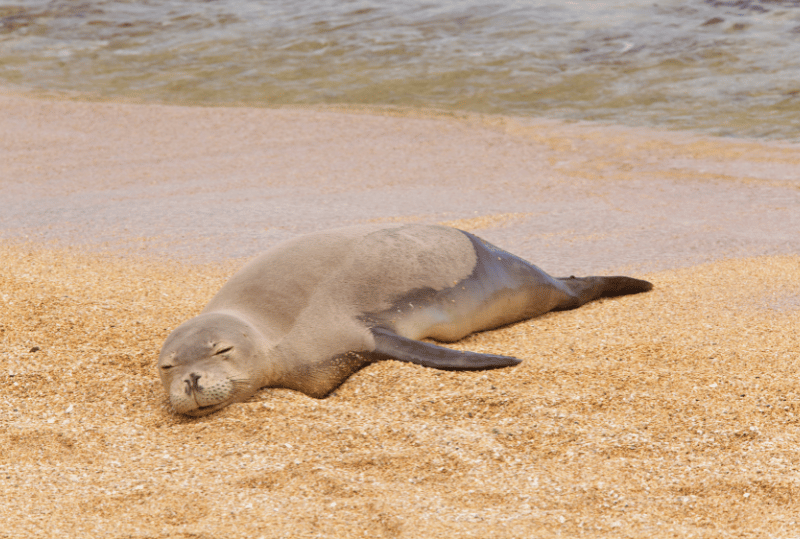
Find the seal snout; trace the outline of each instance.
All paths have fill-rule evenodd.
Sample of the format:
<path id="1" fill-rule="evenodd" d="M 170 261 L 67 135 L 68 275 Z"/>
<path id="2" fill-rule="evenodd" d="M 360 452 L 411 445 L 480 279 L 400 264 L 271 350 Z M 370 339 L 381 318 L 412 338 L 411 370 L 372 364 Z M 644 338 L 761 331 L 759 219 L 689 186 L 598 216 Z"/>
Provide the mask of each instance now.
<path id="1" fill-rule="evenodd" d="M 186 391 L 187 396 L 191 396 L 192 392 L 201 392 L 204 388 L 199 383 L 201 376 L 193 372 L 189 374 L 189 379 L 184 379 L 184 383 L 186 384 L 185 393 Z"/>
<path id="2" fill-rule="evenodd" d="M 208 413 L 228 404 L 241 396 L 241 388 L 233 374 L 219 369 L 217 365 L 211 365 L 212 369 L 194 369 L 173 380 L 171 384 L 170 401 L 173 407 L 177 412 L 192 415 L 201 415 Z"/>

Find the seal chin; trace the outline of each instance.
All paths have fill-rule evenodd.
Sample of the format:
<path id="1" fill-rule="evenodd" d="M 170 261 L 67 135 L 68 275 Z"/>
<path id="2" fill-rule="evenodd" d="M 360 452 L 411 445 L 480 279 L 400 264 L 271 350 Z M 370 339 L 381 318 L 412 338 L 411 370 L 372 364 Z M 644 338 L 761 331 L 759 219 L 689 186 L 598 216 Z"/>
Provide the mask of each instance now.
<path id="1" fill-rule="evenodd" d="M 232 399 L 217 404 L 206 406 L 201 406 L 197 408 L 190 410 L 184 410 L 179 413 L 193 417 L 199 417 L 204 416 L 210 414 L 227 406 L 232 403 L 236 399 Z"/>

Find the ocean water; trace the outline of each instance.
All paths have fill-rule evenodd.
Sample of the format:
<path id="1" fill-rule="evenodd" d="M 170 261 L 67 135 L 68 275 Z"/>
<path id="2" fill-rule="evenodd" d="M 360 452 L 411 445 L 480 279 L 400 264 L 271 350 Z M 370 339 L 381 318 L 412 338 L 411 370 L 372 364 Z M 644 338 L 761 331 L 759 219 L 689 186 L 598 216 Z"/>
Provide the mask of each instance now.
<path id="1" fill-rule="evenodd" d="M 800 0 L 518 1 L 433 0 L 429 1 L 311 0 L 0 0 L 0 86 L 33 91 L 69 91 L 96 97 L 196 105 L 364 104 L 601 121 L 623 124 L 691 129 L 715 135 L 800 140 Z"/>

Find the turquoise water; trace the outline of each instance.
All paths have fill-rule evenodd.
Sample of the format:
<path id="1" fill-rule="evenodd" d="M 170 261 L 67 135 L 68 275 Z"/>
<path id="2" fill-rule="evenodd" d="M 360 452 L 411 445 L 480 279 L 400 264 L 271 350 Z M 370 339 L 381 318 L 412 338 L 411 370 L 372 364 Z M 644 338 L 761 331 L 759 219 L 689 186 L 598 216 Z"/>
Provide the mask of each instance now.
<path id="1" fill-rule="evenodd" d="M 291 1 L 107 0 L 0 0 L 0 85 L 18 89 L 76 92 L 93 96 L 196 105 L 243 104 L 261 106 L 292 104 L 339 104 L 392 105 L 514 115 L 607 121 L 620 124 L 686 128 L 718 135 L 800 139 L 800 1 L 743 0 L 550 2 L 404 1 L 327 0 Z"/>

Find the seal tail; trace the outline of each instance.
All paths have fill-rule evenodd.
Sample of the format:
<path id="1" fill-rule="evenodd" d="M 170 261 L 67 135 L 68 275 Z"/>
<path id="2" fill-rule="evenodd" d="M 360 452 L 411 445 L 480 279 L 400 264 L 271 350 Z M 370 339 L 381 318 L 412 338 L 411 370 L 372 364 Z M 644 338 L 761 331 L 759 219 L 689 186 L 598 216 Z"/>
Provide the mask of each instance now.
<path id="1" fill-rule="evenodd" d="M 391 359 L 443 370 L 485 370 L 512 366 L 522 363 L 520 359 L 508 356 L 475 353 L 455 350 L 403 337 L 383 328 L 373 327 L 371 331 L 375 341 L 375 349 L 370 354 L 373 360 L 386 360 Z"/>
<path id="2" fill-rule="evenodd" d="M 567 310 L 576 308 L 595 299 L 641 293 L 653 289 L 653 284 L 647 281 L 623 276 L 594 276 L 579 278 L 573 276 L 557 279 L 568 288 L 574 300 L 553 310 Z"/>

